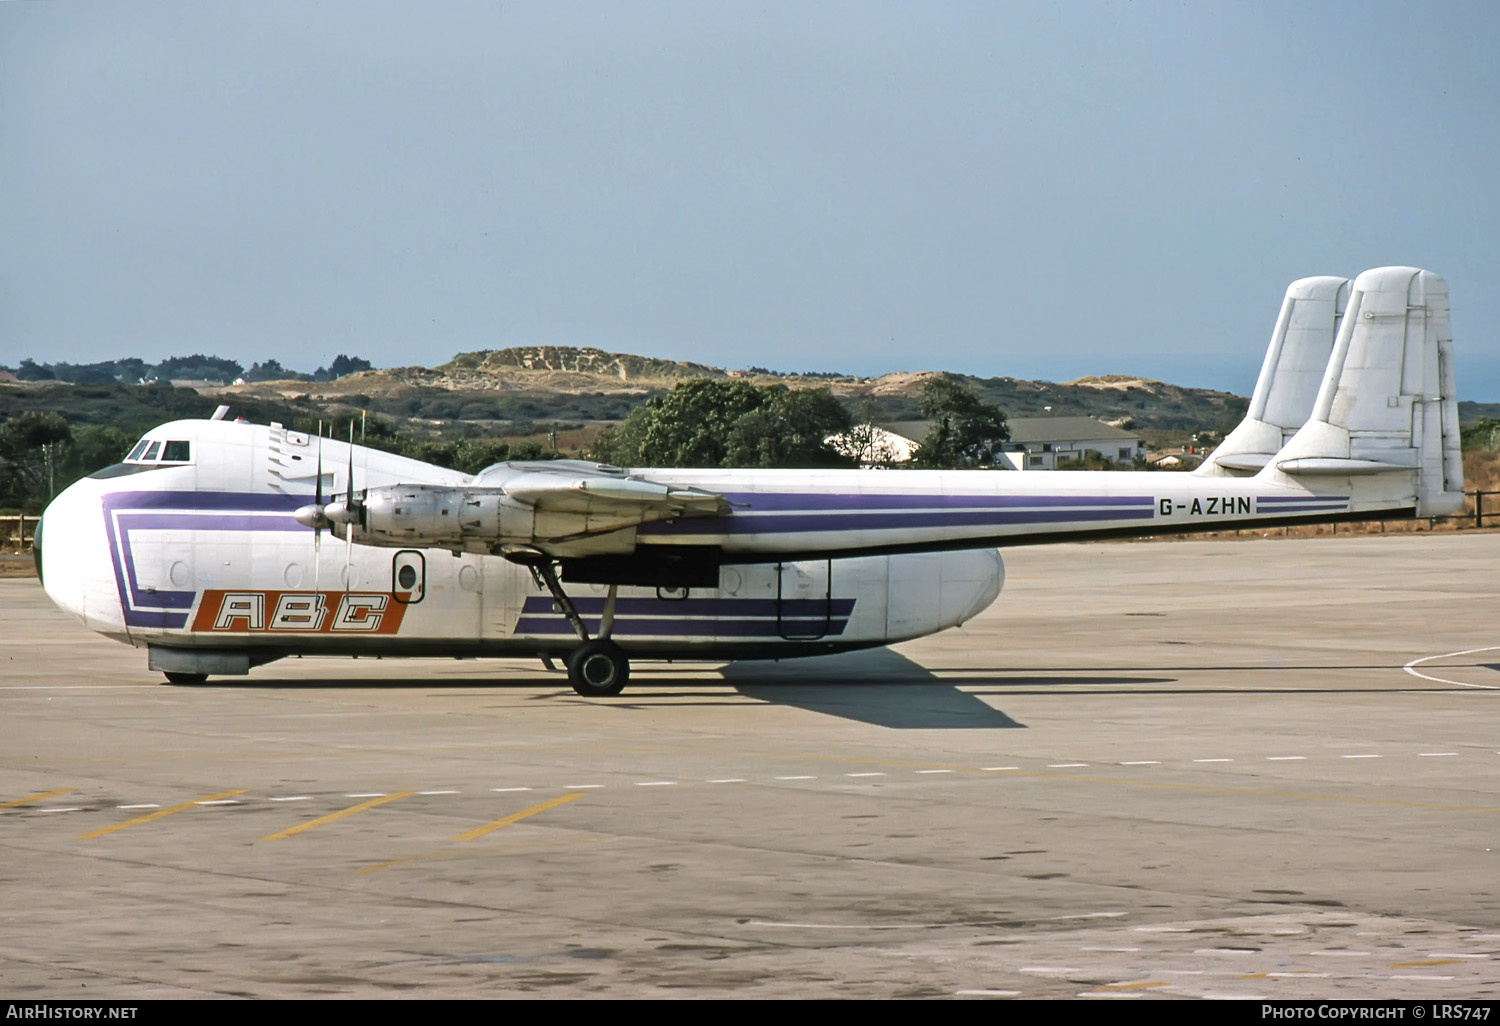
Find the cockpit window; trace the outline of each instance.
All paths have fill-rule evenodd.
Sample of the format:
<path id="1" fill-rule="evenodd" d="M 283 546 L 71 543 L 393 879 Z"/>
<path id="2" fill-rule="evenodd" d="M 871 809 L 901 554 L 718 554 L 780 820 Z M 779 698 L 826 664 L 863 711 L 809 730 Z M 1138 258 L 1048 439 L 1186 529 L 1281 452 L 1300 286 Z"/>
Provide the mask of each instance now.
<path id="1" fill-rule="evenodd" d="M 147 438 L 140 440 L 125 458 L 125 463 L 136 464 L 177 464 L 190 463 L 192 459 L 192 443 L 188 440 L 155 440 Z"/>

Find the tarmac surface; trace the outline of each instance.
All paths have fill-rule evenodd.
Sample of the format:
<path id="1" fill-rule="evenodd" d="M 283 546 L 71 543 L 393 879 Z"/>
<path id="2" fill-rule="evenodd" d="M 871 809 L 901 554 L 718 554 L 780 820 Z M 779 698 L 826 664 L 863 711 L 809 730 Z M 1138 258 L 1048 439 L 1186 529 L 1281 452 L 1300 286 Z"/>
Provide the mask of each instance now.
<path id="1" fill-rule="evenodd" d="M 35 580 L 0 580 L 0 997 L 11 999 L 226 997 L 1474 998 L 1500 995 L 1500 534 L 1056 546 L 1007 550 L 1008 585 L 993 608 L 961 629 L 877 652 L 774 664 L 637 664 L 625 696 L 586 701 L 534 661 L 290 660 L 196 688 L 164 685 L 139 652 L 90 634 L 50 604 Z"/>

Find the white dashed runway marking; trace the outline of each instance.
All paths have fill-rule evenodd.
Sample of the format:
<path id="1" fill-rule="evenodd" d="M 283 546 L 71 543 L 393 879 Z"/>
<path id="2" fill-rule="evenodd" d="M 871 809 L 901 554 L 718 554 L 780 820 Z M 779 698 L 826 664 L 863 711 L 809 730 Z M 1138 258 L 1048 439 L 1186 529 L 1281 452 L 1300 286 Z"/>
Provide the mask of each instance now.
<path id="1" fill-rule="evenodd" d="M 483 789 L 490 794 L 524 793 L 553 790 L 602 790 L 612 787 L 662 788 L 701 785 L 772 784 L 846 780 L 877 787 L 884 783 L 917 778 L 978 779 L 978 775 L 1014 774 L 1013 778 L 1061 776 L 1051 771 L 1095 768 L 1097 764 L 1079 761 L 1032 764 L 1029 768 L 1024 763 L 970 767 L 961 766 L 849 771 L 831 779 L 814 774 L 783 774 L 760 777 L 717 777 L 694 780 L 653 778 L 605 782 L 516 784 Z M 1306 763 L 1310 768 L 1325 760 L 1384 760 L 1387 764 L 1404 759 L 1455 759 L 1472 768 L 1475 759 L 1482 760 L 1481 765 L 1500 768 L 1499 751 L 1475 749 L 1434 749 L 1428 751 L 1253 755 L 1238 757 L 1241 762 L 1257 759 L 1285 764 Z M 1175 767 L 1234 764 L 1237 757 L 1203 756 L 1188 758 L 1119 760 L 1106 765 L 1148 772 L 1156 767 L 1168 772 Z M 327 796 L 296 794 L 255 797 L 250 795 L 197 801 L 196 805 L 241 805 L 262 801 L 277 803 L 311 802 Z M 34 805 L 2 811 L 0 815 L 16 815 L 28 812 L 88 812 L 87 807 Z M 433 798 L 461 796 L 466 792 L 460 788 L 438 788 L 415 791 L 415 795 Z M 163 805 L 155 802 L 131 802 L 112 806 L 124 811 L 158 809 Z M 346 792 L 342 797 L 362 800 L 386 797 L 390 791 Z M 1143 778 L 1131 775 L 1132 782 Z"/>

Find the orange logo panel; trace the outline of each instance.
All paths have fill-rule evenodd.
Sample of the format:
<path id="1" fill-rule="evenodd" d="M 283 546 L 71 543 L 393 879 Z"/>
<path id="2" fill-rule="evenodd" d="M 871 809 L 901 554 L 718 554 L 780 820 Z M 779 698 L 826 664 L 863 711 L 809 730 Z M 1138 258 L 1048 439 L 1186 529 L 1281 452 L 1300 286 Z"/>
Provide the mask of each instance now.
<path id="1" fill-rule="evenodd" d="M 210 633 L 363 634 L 392 635 L 397 633 L 407 607 L 407 593 L 376 592 L 231 590 L 209 589 L 205 593 L 190 627 L 191 632 Z"/>

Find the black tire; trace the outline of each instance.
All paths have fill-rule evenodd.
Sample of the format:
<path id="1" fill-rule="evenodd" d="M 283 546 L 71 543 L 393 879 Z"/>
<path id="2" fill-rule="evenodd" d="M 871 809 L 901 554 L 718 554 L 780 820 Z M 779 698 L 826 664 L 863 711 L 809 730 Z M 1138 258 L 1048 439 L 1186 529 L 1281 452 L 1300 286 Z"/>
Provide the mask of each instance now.
<path id="1" fill-rule="evenodd" d="M 629 678 L 629 659 L 619 646 L 608 640 L 594 640 L 585 643 L 571 653 L 568 659 L 568 674 L 570 683 L 577 693 L 586 697 L 607 697 L 621 694 Z"/>
<path id="2" fill-rule="evenodd" d="M 197 673 L 170 671 L 163 671 L 167 681 L 172 684 L 188 686 L 204 684 L 209 676 L 204 673 Z"/>

